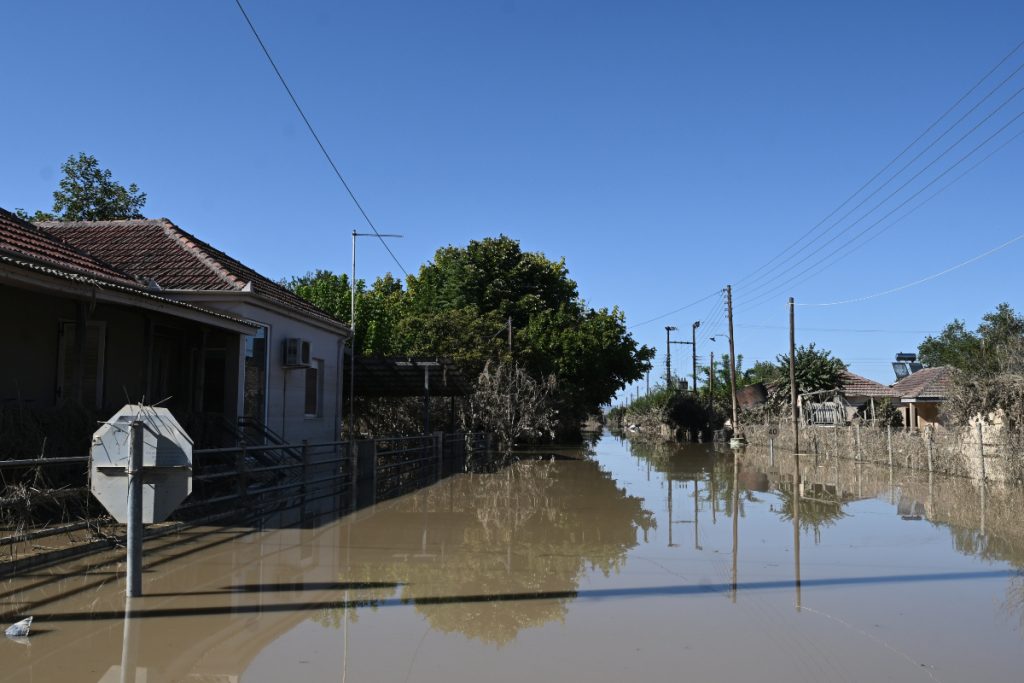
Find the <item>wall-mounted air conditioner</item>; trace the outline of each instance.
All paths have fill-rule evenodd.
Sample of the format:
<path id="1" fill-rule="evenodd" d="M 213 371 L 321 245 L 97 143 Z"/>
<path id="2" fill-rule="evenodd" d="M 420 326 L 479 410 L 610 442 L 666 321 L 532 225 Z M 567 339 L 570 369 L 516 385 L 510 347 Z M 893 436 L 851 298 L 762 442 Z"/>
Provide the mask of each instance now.
<path id="1" fill-rule="evenodd" d="M 310 365 L 310 342 L 299 338 L 286 338 L 284 348 L 284 358 L 283 365 L 287 367 L 306 367 Z"/>

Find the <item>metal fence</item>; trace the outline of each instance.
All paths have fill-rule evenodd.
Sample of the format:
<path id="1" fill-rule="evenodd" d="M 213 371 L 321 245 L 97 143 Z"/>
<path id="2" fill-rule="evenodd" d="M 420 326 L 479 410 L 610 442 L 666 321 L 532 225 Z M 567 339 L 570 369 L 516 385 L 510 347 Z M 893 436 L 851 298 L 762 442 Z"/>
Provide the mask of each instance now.
<path id="1" fill-rule="evenodd" d="M 271 514 L 289 512 L 300 521 L 312 515 L 341 514 L 427 486 L 443 478 L 464 471 L 469 460 L 483 456 L 493 446 L 491 435 L 479 433 L 437 433 L 428 435 L 354 441 L 302 442 L 295 444 L 251 445 L 193 450 L 193 492 L 173 515 L 178 521 L 197 522 L 216 517 L 264 517 Z M 0 534 L 0 547 L 85 528 L 100 521 L 102 510 L 97 503 L 89 504 L 89 456 L 0 461 L 0 502 L 30 501 L 29 494 L 49 499 L 61 497 L 78 498 L 78 509 L 93 512 L 96 516 L 78 513 L 78 519 L 61 518 L 17 523 Z M 60 480 L 73 483 L 59 488 L 32 487 L 44 471 L 61 470 Z M 21 495 L 8 501 L 6 496 L 16 487 Z"/>

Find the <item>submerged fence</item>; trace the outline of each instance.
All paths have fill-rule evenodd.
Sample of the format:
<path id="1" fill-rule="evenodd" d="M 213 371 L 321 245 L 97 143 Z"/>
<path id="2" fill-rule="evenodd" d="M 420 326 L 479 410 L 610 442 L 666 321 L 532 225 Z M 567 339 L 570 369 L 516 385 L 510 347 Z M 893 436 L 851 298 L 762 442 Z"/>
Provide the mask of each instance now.
<path id="1" fill-rule="evenodd" d="M 847 458 L 852 460 L 981 479 L 1017 482 L 1024 473 L 1024 454 L 1007 448 L 997 429 L 988 425 L 976 425 L 966 430 L 930 426 L 916 432 L 867 421 L 856 421 L 848 425 L 800 425 L 800 453 L 813 458 Z M 772 425 L 743 425 L 743 431 L 751 444 L 789 452 L 793 450 L 792 421 Z"/>
<path id="2" fill-rule="evenodd" d="M 296 444 L 240 445 L 224 448 L 193 450 L 193 491 L 172 518 L 186 523 L 215 519 L 263 517 L 280 512 L 297 523 L 310 517 L 349 512 L 423 487 L 466 469 L 468 463 L 483 456 L 493 447 L 492 435 L 480 433 L 437 433 L 426 435 L 349 441 L 303 442 Z M 13 545 L 98 526 L 106 515 L 89 493 L 89 456 L 74 457 L 0 460 L 0 552 L 14 559 Z"/>

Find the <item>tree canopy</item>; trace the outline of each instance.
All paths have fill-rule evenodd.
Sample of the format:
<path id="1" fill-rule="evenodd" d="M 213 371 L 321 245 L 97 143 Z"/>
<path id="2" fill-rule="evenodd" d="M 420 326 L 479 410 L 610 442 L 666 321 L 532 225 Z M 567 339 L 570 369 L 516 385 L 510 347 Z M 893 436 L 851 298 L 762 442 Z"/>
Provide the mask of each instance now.
<path id="1" fill-rule="evenodd" d="M 502 235 L 469 242 L 465 247 L 448 246 L 437 250 L 433 259 L 408 278 L 406 287 L 389 275 L 375 281 L 368 289 L 363 281 L 356 282 L 357 298 L 356 325 L 357 353 L 368 355 L 443 355 L 458 361 L 472 377 L 478 375 L 490 360 L 516 361 L 537 379 L 553 376 L 558 383 L 551 400 L 564 427 L 597 412 L 622 387 L 641 378 L 650 365 L 654 350 L 638 344 L 626 329 L 624 314 L 619 308 L 592 308 L 579 296 L 577 283 L 571 279 L 564 260 L 552 261 L 540 253 L 523 251 L 518 241 Z M 294 291 L 343 321 L 349 321 L 349 277 L 319 270 L 283 283 Z M 512 332 L 511 350 L 508 341 L 509 319 Z"/>
<path id="2" fill-rule="evenodd" d="M 109 220 L 143 218 L 141 211 L 148 197 L 132 182 L 127 188 L 114 180 L 110 169 L 102 169 L 95 157 L 81 152 L 78 156 L 70 155 L 61 167 L 63 176 L 59 183 L 59 188 L 53 193 L 54 201 L 52 213 L 40 211 L 30 214 L 22 209 L 16 209 L 16 214 L 23 219 L 35 221 L 56 219 L 66 221 L 89 220 Z"/>
<path id="3" fill-rule="evenodd" d="M 919 360 L 929 367 L 950 366 L 971 374 L 990 374 L 998 369 L 1000 349 L 1017 345 L 1024 336 L 1024 317 L 1018 315 L 1008 303 L 1000 303 L 993 312 L 985 314 L 975 332 L 968 330 L 964 321 L 957 319 L 947 325 L 938 336 L 928 336 L 919 346 Z"/>

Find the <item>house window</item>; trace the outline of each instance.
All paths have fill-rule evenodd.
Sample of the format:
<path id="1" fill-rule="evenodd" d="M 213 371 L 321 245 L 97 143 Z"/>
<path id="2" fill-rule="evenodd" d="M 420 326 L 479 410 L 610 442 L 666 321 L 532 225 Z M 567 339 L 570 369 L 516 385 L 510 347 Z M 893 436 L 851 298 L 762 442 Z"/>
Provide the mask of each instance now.
<path id="1" fill-rule="evenodd" d="M 315 358 L 310 360 L 310 364 L 305 371 L 305 407 L 304 412 L 306 417 L 321 417 L 323 371 L 324 365 L 324 360 Z"/>
<path id="2" fill-rule="evenodd" d="M 60 322 L 59 329 L 58 386 L 57 391 L 58 400 L 73 400 L 79 402 L 84 406 L 98 409 L 102 407 L 105 351 L 105 322 L 87 322 L 84 343 L 79 354 L 79 341 L 76 333 L 77 325 L 73 322 Z"/>

